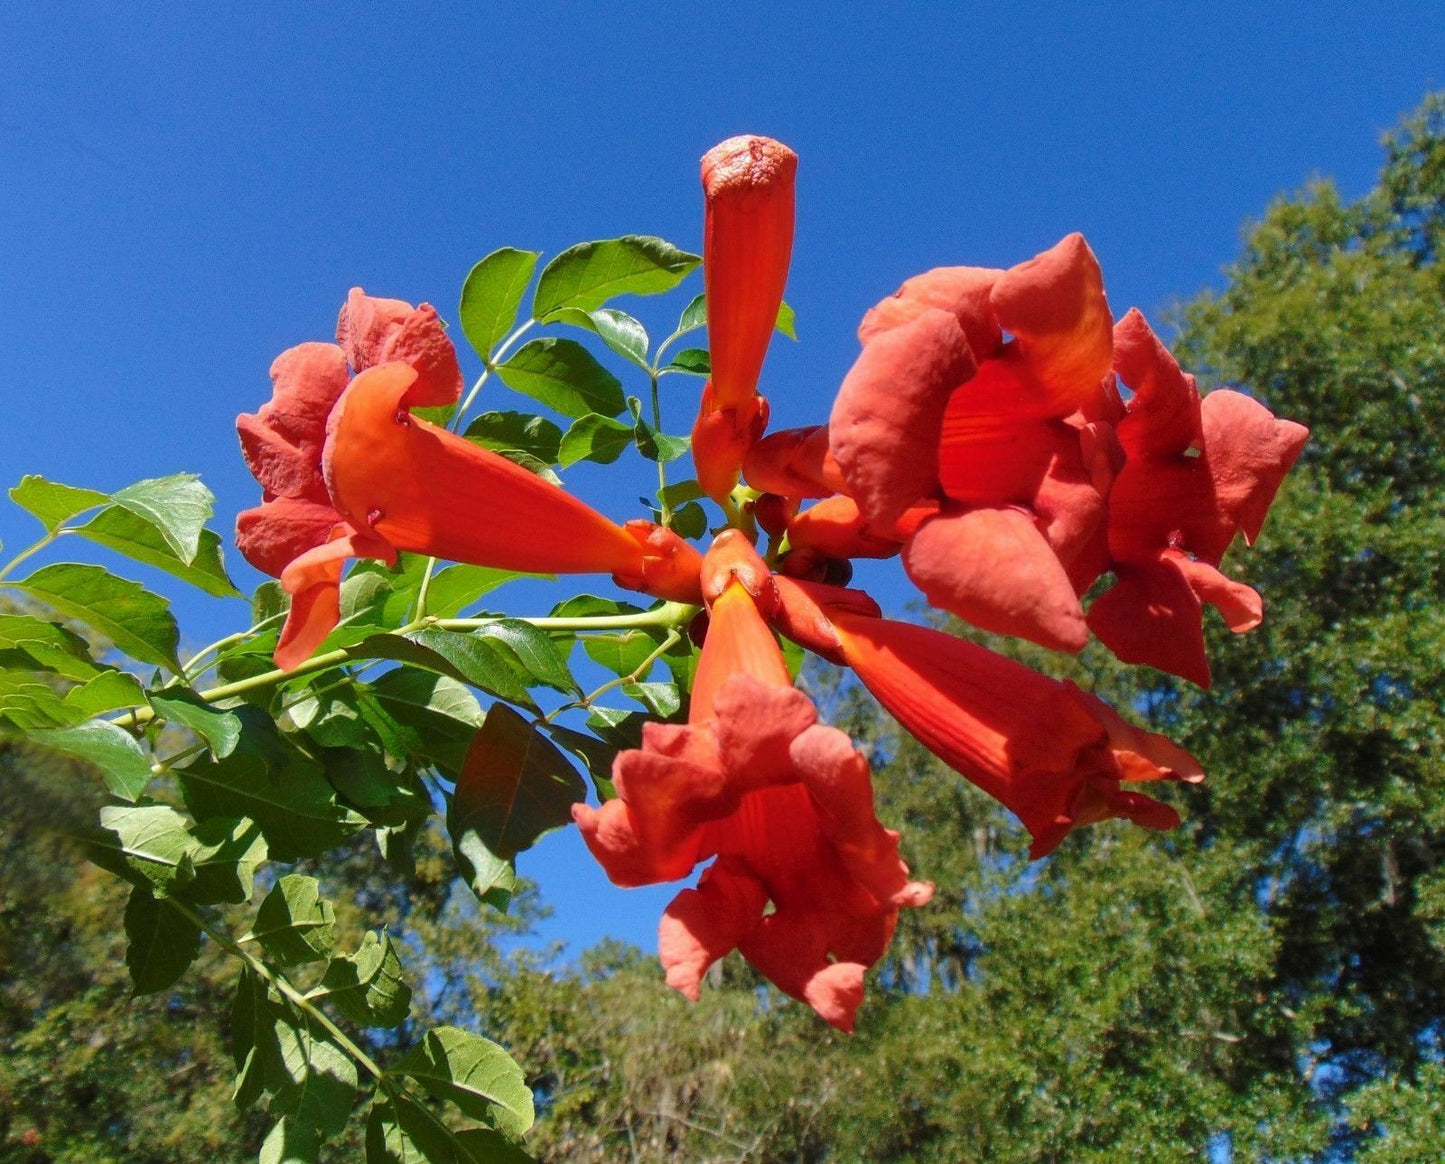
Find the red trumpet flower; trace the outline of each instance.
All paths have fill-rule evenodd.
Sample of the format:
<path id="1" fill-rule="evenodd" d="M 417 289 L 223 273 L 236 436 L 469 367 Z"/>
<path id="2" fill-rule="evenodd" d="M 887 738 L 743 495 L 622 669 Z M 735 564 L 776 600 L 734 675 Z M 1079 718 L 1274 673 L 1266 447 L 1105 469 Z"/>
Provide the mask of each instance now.
<path id="1" fill-rule="evenodd" d="M 1118 816 L 1157 830 L 1176 827 L 1180 818 L 1172 808 L 1120 784 L 1169 778 L 1194 782 L 1204 778 L 1196 760 L 1161 736 L 1132 727 L 1101 701 L 1068 682 L 1055 681 L 981 647 L 936 630 L 878 618 L 868 599 L 855 593 L 779 577 L 778 622 L 789 637 L 852 669 L 886 709 L 931 751 L 1014 813 L 1034 837 L 1029 855 L 1036 858 L 1051 852 L 1074 827 Z"/>
<path id="2" fill-rule="evenodd" d="M 663 914 L 658 947 L 669 984 L 694 1000 L 708 966 L 735 948 L 774 983 L 841 1029 L 850 1031 L 863 995 L 863 974 L 887 949 L 900 908 L 928 902 L 933 886 L 911 880 L 898 854 L 898 834 L 882 827 L 874 815 L 869 765 L 843 732 L 818 724 L 812 702 L 792 687 L 781 652 L 764 619 L 777 599 L 768 570 L 739 532 L 721 534 L 706 558 L 703 578 L 712 618 L 699 662 L 688 725 L 646 724 L 642 749 L 619 754 L 613 769 L 618 796 L 598 809 L 579 804 L 573 811 L 587 844 L 614 882 L 625 887 L 679 879 L 715 855 L 696 888 L 682 891 Z"/>
<path id="3" fill-rule="evenodd" d="M 1305 426 L 1276 418 L 1264 406 L 1239 392 L 1217 389 L 1201 399 L 1192 376 L 1185 374 L 1137 310 L 1132 310 L 1114 329 L 1115 367 L 1120 379 L 1135 390 L 1116 432 L 1128 458 L 1110 493 L 1107 544 L 1117 582 L 1091 605 L 1089 627 L 1122 661 L 1146 663 L 1208 687 L 1211 681 L 1201 626 L 1201 604 L 1214 604 L 1234 632 L 1248 631 L 1262 621 L 1262 604 L 1255 590 L 1227 578 L 1217 567 L 1238 532 L 1252 545 L 1283 479 L 1303 449 L 1309 433 Z"/>
<path id="4" fill-rule="evenodd" d="M 347 557 L 366 556 L 393 563 L 399 550 L 515 570 L 564 573 L 610 572 L 621 585 L 680 601 L 699 601 L 700 555 L 687 543 L 647 521 L 618 526 L 541 477 L 409 413 L 410 407 L 455 403 L 462 383 L 454 352 L 432 309 L 366 297 L 356 289 L 340 317 L 337 345 L 306 344 L 282 354 L 273 366 L 274 396 L 257 414 L 238 417 L 243 452 L 267 494 L 263 505 L 239 515 L 237 544 L 255 566 L 280 577 L 293 602 L 274 657 L 279 667 L 291 669 L 310 655 L 338 622 L 340 574 Z M 360 374 L 347 383 L 347 359 Z"/>
<path id="5" fill-rule="evenodd" d="M 721 143 L 703 156 L 701 172 L 705 196 L 704 274 L 711 371 L 693 433 L 693 456 L 703 491 L 721 504 L 736 484 L 745 455 L 766 426 L 767 402 L 757 395 L 757 383 L 781 302 L 790 261 L 794 224 L 794 184 L 797 156 L 783 144 L 764 137 L 740 136 Z"/>

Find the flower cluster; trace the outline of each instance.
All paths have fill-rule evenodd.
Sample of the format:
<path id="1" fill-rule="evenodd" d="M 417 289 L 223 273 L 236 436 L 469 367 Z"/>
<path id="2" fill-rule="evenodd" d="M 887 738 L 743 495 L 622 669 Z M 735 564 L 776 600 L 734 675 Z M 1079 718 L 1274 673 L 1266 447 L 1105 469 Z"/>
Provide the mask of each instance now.
<path id="1" fill-rule="evenodd" d="M 433 310 L 352 292 L 338 326 L 338 345 L 302 344 L 275 361 L 273 401 L 238 421 L 247 461 L 266 492 L 263 505 L 240 516 L 237 540 L 252 563 L 280 577 L 293 602 L 276 658 L 283 668 L 301 663 L 336 623 L 341 565 L 351 555 L 394 561 L 398 550 L 528 571 L 611 574 L 620 585 L 700 609 L 692 629 L 702 642 L 685 723 L 648 723 L 640 747 L 617 755 L 612 800 L 572 810 L 587 845 L 618 886 L 679 881 L 710 860 L 695 889 L 682 890 L 663 915 L 658 946 L 669 983 L 693 999 L 709 966 L 735 948 L 769 979 L 842 1030 L 852 1029 L 866 970 L 884 954 L 902 908 L 925 905 L 933 886 L 910 878 L 895 834 L 876 819 L 867 759 L 792 685 L 779 636 L 850 669 L 912 735 L 1023 821 L 1036 858 L 1053 850 L 1072 828 L 1115 817 L 1163 830 L 1180 823 L 1175 809 L 1125 785 L 1204 778 L 1193 757 L 1079 689 L 936 629 L 887 619 L 864 592 L 844 588 L 851 558 L 896 556 L 930 604 L 980 627 L 1072 653 L 1094 635 L 1117 655 L 1208 685 L 1201 604 L 1215 605 L 1235 632 L 1259 624 L 1259 595 L 1221 573 L 1221 558 L 1238 532 L 1251 542 L 1308 433 L 1237 391 L 1199 392 L 1136 310 L 1113 322 L 1096 258 L 1079 234 L 1008 270 L 950 267 L 919 274 L 863 317 L 860 355 L 840 387 L 827 424 L 764 435 L 769 410 L 757 387 L 787 278 L 793 237 L 795 154 L 768 138 L 735 137 L 704 157 L 706 310 L 712 365 L 691 439 L 699 486 L 730 518 L 704 553 L 651 521 L 616 524 L 546 480 L 410 413 L 414 407 L 456 403 L 462 386 L 454 353 Z M 770 535 L 765 553 L 755 546 L 754 524 Z"/>

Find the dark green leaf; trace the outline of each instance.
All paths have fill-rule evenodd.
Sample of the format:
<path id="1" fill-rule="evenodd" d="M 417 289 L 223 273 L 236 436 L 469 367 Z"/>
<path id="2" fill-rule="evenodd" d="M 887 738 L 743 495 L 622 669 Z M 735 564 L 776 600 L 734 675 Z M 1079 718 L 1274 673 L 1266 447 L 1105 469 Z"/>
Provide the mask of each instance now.
<path id="1" fill-rule="evenodd" d="M 663 371 L 681 372 L 705 377 L 711 375 L 710 358 L 706 349 L 688 348 L 677 352 Z"/>
<path id="2" fill-rule="evenodd" d="M 318 1161 L 322 1138 L 321 1133 L 317 1129 L 298 1122 L 294 1119 L 283 1117 L 273 1126 L 263 1142 L 258 1157 L 258 1164 L 314 1164 Z"/>
<path id="3" fill-rule="evenodd" d="M 620 382 L 584 348 L 572 340 L 550 337 L 529 341 L 504 363 L 498 366 L 497 373 L 508 386 L 565 415 L 579 417 L 595 412 L 611 416 L 621 412 L 626 404 Z"/>
<path id="4" fill-rule="evenodd" d="M 361 657 L 390 659 L 442 674 L 487 691 L 509 702 L 530 707 L 535 706 L 525 686 L 527 677 L 519 674 L 515 654 L 500 643 L 481 636 L 432 628 L 425 628 L 405 636 L 388 634 L 374 636 L 357 645 L 355 652 Z"/>
<path id="5" fill-rule="evenodd" d="M 124 927 L 128 942 L 126 961 L 136 996 L 154 993 L 167 989 L 178 980 L 198 954 L 201 931 L 191 920 L 167 903 L 157 899 L 147 888 L 136 886 L 132 889 L 124 914 Z"/>
<path id="6" fill-rule="evenodd" d="M 647 459 L 664 463 L 675 461 L 686 454 L 691 446 L 690 438 L 667 435 L 657 430 L 639 414 L 635 414 L 634 432 L 638 449 Z"/>
<path id="7" fill-rule="evenodd" d="M 258 824 L 246 818 L 209 818 L 198 822 L 189 829 L 195 843 L 188 851 L 195 878 L 184 888 L 184 895 L 188 900 L 201 904 L 246 902 L 250 899 L 256 871 L 268 856 L 267 846 Z"/>
<path id="8" fill-rule="evenodd" d="M 447 775 L 453 777 L 459 772 L 471 740 L 484 718 L 479 704 L 466 685 L 446 676 L 410 667 L 399 667 L 379 676 L 371 685 L 372 693 L 394 720 L 414 734 L 410 749 L 416 755 L 434 763 Z"/>
<path id="9" fill-rule="evenodd" d="M 33 732 L 32 739 L 39 745 L 59 751 L 94 765 L 100 770 L 107 787 L 118 797 L 130 801 L 138 799 L 152 779 L 151 761 L 136 739 L 120 727 L 103 720 L 93 721 L 59 729 Z"/>
<path id="10" fill-rule="evenodd" d="M 287 1082 L 276 1091 L 271 1101 L 269 1112 L 290 1117 L 298 1128 L 314 1128 L 324 1136 L 336 1134 L 345 1128 L 357 1090 L 356 1068 L 351 1058 L 322 1032 L 309 1029 L 287 1011 L 282 1011 L 274 1027 L 274 1037 Z"/>
<path id="11" fill-rule="evenodd" d="M 220 537 L 211 530 L 200 530 L 194 556 L 188 562 L 178 556 L 159 528 L 121 506 L 108 506 L 75 531 L 81 536 L 132 559 L 162 570 L 191 584 L 211 595 L 221 597 L 239 597 L 240 593 L 229 578 L 224 566 Z"/>
<path id="12" fill-rule="evenodd" d="M 181 473 L 165 477 L 145 480 L 126 487 L 112 495 L 113 501 L 156 528 L 180 562 L 189 564 L 197 557 L 201 533 L 214 508 L 214 497 L 195 474 Z"/>
<path id="13" fill-rule="evenodd" d="M 249 817 L 259 824 L 274 859 L 287 861 L 318 854 L 338 844 L 365 825 L 365 819 L 339 803 L 320 766 L 283 740 L 266 714 L 250 706 L 232 709 L 244 725 L 240 744 L 231 755 L 217 761 L 202 755 L 176 770 L 186 802 L 195 817 Z"/>
<path id="14" fill-rule="evenodd" d="M 641 322 L 626 313 L 608 308 L 586 311 L 576 308 L 563 308 L 554 313 L 549 322 L 566 323 L 596 333 L 610 349 L 644 370 L 649 367 L 647 358 L 650 340 Z"/>
<path id="15" fill-rule="evenodd" d="M 246 939 L 258 942 L 270 955 L 283 964 L 299 964 L 328 959 L 335 944 L 335 915 L 331 903 L 320 896 L 319 884 L 314 878 L 296 874 L 288 874 L 280 879 L 266 896 L 258 910 L 254 924 Z"/>
<path id="16" fill-rule="evenodd" d="M 541 321 L 564 306 L 592 310 L 618 294 L 653 294 L 669 291 L 702 261 L 699 256 L 682 251 L 661 239 L 650 236 L 625 236 L 620 238 L 579 244 L 561 253 L 544 267 L 534 296 L 533 317 Z"/>
<path id="17" fill-rule="evenodd" d="M 461 327 L 468 340 L 484 361 L 489 359 L 494 348 L 511 329 L 527 286 L 531 279 L 539 253 L 505 247 L 492 252 L 473 266 L 466 279 L 462 290 L 458 316 Z"/>
<path id="18" fill-rule="evenodd" d="M 367 1164 L 528 1164 L 534 1160 L 521 1146 L 503 1134 L 487 1128 L 470 1128 L 454 1132 L 403 1092 L 397 1092 L 391 1100 L 376 1102 L 368 1120 L 366 1135 Z"/>
<path id="19" fill-rule="evenodd" d="M 658 497 L 669 505 L 675 508 L 687 502 L 703 499 L 704 495 L 698 483 L 694 480 L 689 479 L 669 484 L 658 491 Z"/>
<path id="20" fill-rule="evenodd" d="M 15 503 L 39 519 L 48 532 L 53 532 L 71 518 L 82 512 L 109 503 L 109 495 L 93 490 L 73 487 L 49 481 L 39 475 L 27 475 L 8 493 Z"/>
<path id="21" fill-rule="evenodd" d="M 149 700 L 157 715 L 169 722 L 189 728 L 208 744 L 218 758 L 225 758 L 234 751 L 241 737 L 242 725 L 238 716 L 230 711 L 217 709 L 201 700 L 198 696 L 183 689 L 176 689 L 166 693 L 151 693 Z"/>
<path id="22" fill-rule="evenodd" d="M 625 449 L 633 443 L 634 431 L 632 425 L 595 413 L 591 413 L 576 420 L 562 439 L 558 456 L 559 462 L 563 468 L 584 460 L 602 464 L 614 463 Z"/>
<path id="23" fill-rule="evenodd" d="M 612 799 L 616 794 L 611 777 L 613 761 L 621 749 L 593 736 L 555 723 L 547 724 L 547 731 L 559 745 L 581 759 L 587 768 L 600 801 Z"/>
<path id="24" fill-rule="evenodd" d="M 650 720 L 650 715 L 642 712 L 622 710 L 594 704 L 590 709 L 586 722 L 601 739 L 614 745 L 620 749 L 636 749 L 641 747 L 642 726 Z"/>
<path id="25" fill-rule="evenodd" d="M 524 451 L 548 465 L 556 463 L 563 430 L 546 418 L 513 411 L 490 411 L 478 415 L 468 426 L 464 435 L 473 442 L 495 451 Z"/>
<path id="26" fill-rule="evenodd" d="M 501 912 L 506 911 L 517 888 L 518 882 L 514 858 L 498 856 L 488 849 L 475 832 L 467 831 L 453 838 L 453 852 L 462 876 L 479 901 Z"/>
<path id="27" fill-rule="evenodd" d="M 515 1137 L 528 1131 L 534 1119 L 533 1097 L 522 1070 L 500 1046 L 482 1037 L 454 1027 L 440 1027 L 428 1032 L 423 1040 L 393 1065 L 394 1072 L 414 1079 L 434 1097 L 452 1103 L 466 1115 Z"/>
<path id="28" fill-rule="evenodd" d="M 472 633 L 474 637 L 502 644 L 514 657 L 525 682 L 530 686 L 545 685 L 564 694 L 579 694 L 580 690 L 571 675 L 565 658 L 547 633 L 524 621 L 513 619 L 502 619 L 484 625 Z"/>
<path id="29" fill-rule="evenodd" d="M 307 994 L 307 998 L 331 1001 L 345 1017 L 362 1027 L 394 1027 L 407 1017 L 412 990 L 404 981 L 402 966 L 392 939 L 385 933 L 367 932 L 357 953 L 331 959 L 320 984 Z"/>
<path id="30" fill-rule="evenodd" d="M 700 538 L 708 529 L 707 515 L 702 506 L 693 500 L 675 510 L 672 516 L 671 528 L 682 537 L 692 539 Z"/>
<path id="31" fill-rule="evenodd" d="M 137 660 L 179 670 L 176 652 L 179 630 L 165 600 L 131 581 L 121 579 L 94 565 L 60 563 L 44 567 L 13 586 L 101 633 L 124 652 Z"/>

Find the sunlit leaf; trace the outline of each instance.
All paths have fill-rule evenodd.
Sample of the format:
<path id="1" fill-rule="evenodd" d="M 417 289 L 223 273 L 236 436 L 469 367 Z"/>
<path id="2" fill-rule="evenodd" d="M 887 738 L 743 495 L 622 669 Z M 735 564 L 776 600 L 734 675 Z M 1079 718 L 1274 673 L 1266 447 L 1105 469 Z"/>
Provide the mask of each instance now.
<path id="1" fill-rule="evenodd" d="M 94 863 L 134 884 L 159 893 L 183 890 L 194 878 L 194 867 L 190 854 L 195 844 L 183 816 L 166 805 L 106 806 L 100 810 L 100 829 L 86 838 L 86 854 Z"/>
<path id="2" fill-rule="evenodd" d="M 107 670 L 99 673 L 83 684 L 66 693 L 62 704 L 73 714 L 73 722 L 77 724 L 86 719 L 119 709 L 140 708 L 146 701 L 145 694 L 135 677 L 124 671 Z"/>
<path id="3" fill-rule="evenodd" d="M 179 670 L 176 652 L 179 637 L 176 623 L 165 600 L 134 582 L 119 578 L 97 566 L 72 563 L 60 563 L 44 567 L 12 586 L 103 634 L 119 649 L 137 660 Z"/>
<path id="4" fill-rule="evenodd" d="M 535 706 L 526 687 L 528 676 L 519 673 L 515 655 L 502 644 L 474 634 L 431 628 L 426 628 L 403 636 L 390 634 L 371 636 L 355 648 L 358 656 L 393 660 L 436 672 L 480 688 L 510 702 L 525 706 Z"/>
<path id="5" fill-rule="evenodd" d="M 356 953 L 333 958 L 327 967 L 321 983 L 307 994 L 307 998 L 328 1001 L 350 1020 L 363 1027 L 391 1027 L 400 1023 L 408 1014 L 412 991 L 404 981 L 401 963 L 391 936 L 368 931 Z"/>
<path id="6" fill-rule="evenodd" d="M 625 401 L 620 382 L 576 341 L 552 337 L 529 341 L 504 363 L 498 366 L 497 373 L 509 387 L 564 415 L 578 418 L 593 412 L 614 416 L 623 410 Z"/>
<path id="7" fill-rule="evenodd" d="M 556 463 L 563 430 L 546 418 L 513 411 L 490 411 L 478 415 L 468 426 L 464 434 L 468 440 L 495 451 L 524 451 L 547 464 Z"/>
<path id="8" fill-rule="evenodd" d="M 464 282 L 458 313 L 459 323 L 469 342 L 484 361 L 489 359 L 494 348 L 511 330 L 527 286 L 530 282 L 540 253 L 505 247 L 492 252 L 474 265 Z"/>
<path id="9" fill-rule="evenodd" d="M 516 1137 L 526 1132 L 534 1120 L 533 1096 L 522 1071 L 502 1047 L 482 1037 L 454 1027 L 440 1027 L 428 1032 L 423 1040 L 393 1064 L 392 1071 L 414 1079 L 434 1097 L 451 1103 L 468 1116 Z"/>
<path id="10" fill-rule="evenodd" d="M 603 464 L 613 463 L 634 442 L 633 426 L 607 416 L 591 413 L 576 420 L 562 439 L 557 460 L 564 468 L 583 460 Z"/>
<path id="11" fill-rule="evenodd" d="M 549 322 L 565 323 L 585 329 L 599 336 L 610 349 L 630 362 L 645 370 L 649 367 L 647 358 L 650 341 L 642 322 L 624 312 L 609 308 L 603 308 L 587 311 L 577 308 L 562 308 L 552 315 Z"/>
<path id="12" fill-rule="evenodd" d="M 94 490 L 79 488 L 52 482 L 39 475 L 27 475 L 15 486 L 9 490 L 9 496 L 16 504 L 39 519 L 48 532 L 53 532 L 76 515 L 108 503 L 111 496 Z"/>
<path id="13" fill-rule="evenodd" d="M 632 235 L 609 240 L 581 243 L 557 255 L 543 270 L 533 299 L 533 317 L 542 321 L 560 308 L 572 307 L 588 311 L 601 306 L 609 299 L 620 294 L 653 294 L 669 291 L 701 263 L 701 256 L 682 251 L 658 237 Z"/>
<path id="14" fill-rule="evenodd" d="M 677 352 L 663 370 L 685 373 L 704 377 L 711 375 L 710 357 L 706 349 L 688 348 Z"/>
<path id="15" fill-rule="evenodd" d="M 118 726 L 104 720 L 93 720 L 79 725 L 51 730 L 32 732 L 31 739 L 38 745 L 59 751 L 91 764 L 99 769 L 107 787 L 115 795 L 130 802 L 138 799 L 153 777 L 150 758 L 135 738 Z"/>
<path id="16" fill-rule="evenodd" d="M 314 878 L 296 874 L 288 874 L 277 881 L 260 906 L 247 939 L 256 941 L 275 959 L 284 964 L 296 964 L 323 960 L 329 957 L 334 946 L 336 919 L 331 903 L 321 897 L 319 884 Z"/>
<path id="17" fill-rule="evenodd" d="M 195 559 L 199 548 L 201 533 L 214 508 L 214 497 L 195 474 L 180 473 L 165 477 L 145 480 L 123 488 L 112 495 L 114 502 L 156 528 L 177 557 L 188 565 Z"/>
<path id="18" fill-rule="evenodd" d="M 171 692 L 151 693 L 149 700 L 157 715 L 169 722 L 183 726 L 194 732 L 209 745 L 217 758 L 225 758 L 233 752 L 240 740 L 242 729 L 241 719 L 233 712 L 215 708 L 182 688 Z"/>

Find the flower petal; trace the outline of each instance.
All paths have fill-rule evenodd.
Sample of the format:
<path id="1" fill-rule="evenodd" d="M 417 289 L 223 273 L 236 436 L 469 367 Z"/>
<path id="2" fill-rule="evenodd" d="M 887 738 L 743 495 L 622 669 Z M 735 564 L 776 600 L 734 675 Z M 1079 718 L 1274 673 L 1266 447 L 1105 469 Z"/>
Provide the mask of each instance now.
<path id="1" fill-rule="evenodd" d="M 1088 627 L 1123 662 L 1145 664 L 1181 677 L 1207 690 L 1211 681 L 1202 628 L 1200 598 L 1173 556 L 1142 562 L 1120 563 L 1116 568 L 1116 583 L 1092 602 L 1088 615 Z"/>
<path id="2" fill-rule="evenodd" d="M 994 285 L 1005 272 L 998 269 L 959 266 L 936 268 L 907 280 L 891 297 L 881 301 L 866 313 L 858 330 L 859 341 L 866 345 L 888 331 L 908 323 L 933 308 L 944 310 L 954 315 L 962 327 L 975 360 L 981 362 L 998 354 L 1002 344 L 1002 332 L 994 316 L 990 297 Z"/>
<path id="3" fill-rule="evenodd" d="M 457 402 L 464 384 L 454 348 L 434 308 L 427 304 L 414 308 L 404 301 L 367 296 L 360 288 L 353 288 L 338 318 L 337 339 L 356 373 L 392 361 L 407 363 L 419 373 L 405 401 L 409 407 L 443 406 Z"/>
<path id="4" fill-rule="evenodd" d="M 236 421 L 244 458 L 252 474 L 268 493 L 323 503 L 328 499 L 321 471 L 322 448 L 325 440 L 327 417 L 348 382 L 345 356 L 335 344 L 303 343 L 284 352 L 271 364 L 272 398 L 254 414 L 241 414 Z"/>
<path id="5" fill-rule="evenodd" d="M 704 872 L 696 889 L 682 890 L 664 912 L 659 928 L 659 956 L 669 985 L 694 1002 L 700 997 L 700 981 L 711 965 L 739 946 L 760 921 L 768 899 L 767 891 L 740 860 L 722 857 Z"/>
<path id="6" fill-rule="evenodd" d="M 864 349 L 841 385 L 829 422 L 830 446 L 850 492 L 869 521 L 885 526 L 893 524 L 909 507 L 936 491 L 939 473 L 938 446 L 944 415 L 951 394 L 975 372 L 976 366 L 965 335 L 954 314 L 931 308 L 909 321 L 876 336 Z"/>
<path id="7" fill-rule="evenodd" d="M 887 558 L 897 555 L 903 547 L 902 538 L 876 535 L 852 498 L 840 495 L 824 499 L 794 517 L 788 526 L 789 544 L 796 550 L 814 550 L 830 558 L 844 559 L 861 558 Z"/>
<path id="8" fill-rule="evenodd" d="M 1184 373 L 1137 308 L 1132 308 L 1114 327 L 1114 369 L 1134 394 L 1118 427 L 1118 437 L 1131 457 L 1173 457 L 1203 445 L 1200 399 L 1194 377 Z"/>
<path id="9" fill-rule="evenodd" d="M 762 439 L 749 450 L 744 461 L 744 476 L 751 487 L 761 492 L 794 499 L 827 497 L 846 488 L 841 472 L 829 449 L 829 435 L 827 425 L 777 431 Z"/>
<path id="10" fill-rule="evenodd" d="M 699 412 L 692 431 L 692 452 L 698 483 L 704 494 L 723 505 L 737 483 L 748 452 L 759 439 L 766 426 L 769 408 L 765 398 L 753 396 L 734 406 L 718 406 L 711 380 L 704 385 Z"/>
<path id="11" fill-rule="evenodd" d="M 949 611 L 984 630 L 1021 637 L 1054 649 L 1074 652 L 1083 648 L 1089 634 L 1070 577 L 1029 514 L 1014 508 L 985 508 L 956 513 L 945 512 L 924 521 L 904 548 L 904 566 L 931 605 Z"/>
<path id="12" fill-rule="evenodd" d="M 359 531 L 342 522 L 333 530 L 332 539 L 303 553 L 286 566 L 280 575 L 282 585 L 291 598 L 291 605 L 273 657 L 278 668 L 290 671 L 310 657 L 339 621 L 339 600 L 341 573 L 346 558 L 359 556 L 374 557 L 391 566 L 396 560 L 395 550 L 384 540 L 364 529 Z"/>
<path id="13" fill-rule="evenodd" d="M 237 517 L 236 542 L 243 556 L 256 568 L 278 579 L 288 564 L 305 552 L 329 541 L 333 530 L 343 519 L 328 504 L 282 496 L 240 513 Z"/>

